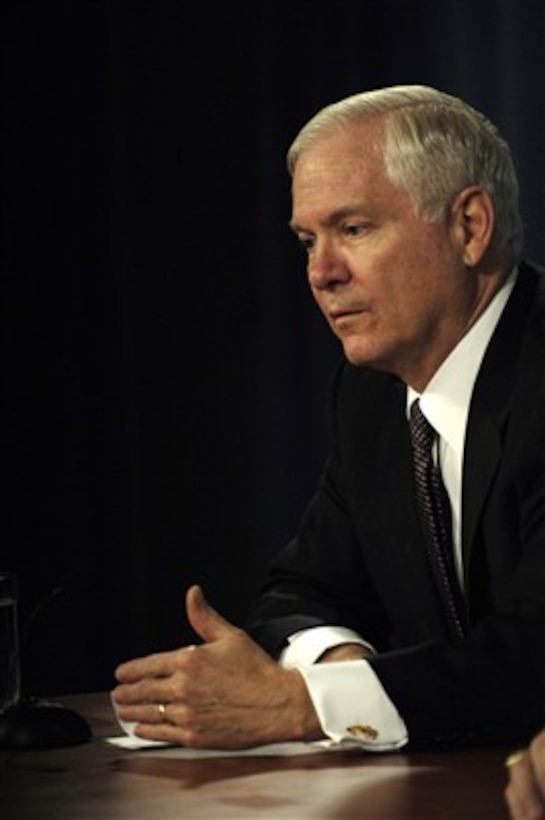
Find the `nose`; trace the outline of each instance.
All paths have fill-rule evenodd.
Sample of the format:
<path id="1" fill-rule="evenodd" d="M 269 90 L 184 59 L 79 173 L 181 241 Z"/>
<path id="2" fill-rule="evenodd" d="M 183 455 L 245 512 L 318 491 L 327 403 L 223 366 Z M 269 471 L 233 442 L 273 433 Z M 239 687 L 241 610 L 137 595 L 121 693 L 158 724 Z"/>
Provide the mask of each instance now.
<path id="1" fill-rule="evenodd" d="M 307 266 L 308 281 L 313 289 L 322 290 L 330 288 L 336 284 L 347 281 L 350 275 L 348 267 L 342 256 L 334 247 L 332 242 L 316 242 L 316 243 L 309 254 Z"/>

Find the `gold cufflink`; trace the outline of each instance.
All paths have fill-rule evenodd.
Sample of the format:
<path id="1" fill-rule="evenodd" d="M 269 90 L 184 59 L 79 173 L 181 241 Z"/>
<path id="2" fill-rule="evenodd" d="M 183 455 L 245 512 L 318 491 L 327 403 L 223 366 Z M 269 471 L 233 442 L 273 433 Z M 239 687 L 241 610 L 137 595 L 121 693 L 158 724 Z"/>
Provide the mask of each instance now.
<path id="1" fill-rule="evenodd" d="M 375 740 L 379 735 L 378 731 L 371 726 L 367 725 L 356 725 L 347 727 L 347 732 L 362 740 Z"/>

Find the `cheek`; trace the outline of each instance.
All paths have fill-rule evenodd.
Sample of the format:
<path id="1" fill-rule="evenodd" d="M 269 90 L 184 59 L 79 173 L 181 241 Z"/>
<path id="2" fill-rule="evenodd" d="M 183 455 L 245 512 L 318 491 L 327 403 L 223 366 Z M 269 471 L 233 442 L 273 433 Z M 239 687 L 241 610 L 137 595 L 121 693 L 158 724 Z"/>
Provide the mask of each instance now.
<path id="1" fill-rule="evenodd" d="M 384 331 L 388 335 L 401 341 L 409 341 L 425 332 L 425 328 L 428 326 L 431 313 L 429 299 L 429 293 L 424 290 L 415 289 L 409 292 L 398 292 L 392 299 L 390 303 L 385 305 L 385 309 L 381 319 L 381 324 Z"/>
<path id="2" fill-rule="evenodd" d="M 379 271 L 379 277 L 375 278 L 375 284 L 380 295 L 381 306 L 390 316 L 408 320 L 412 317 L 427 311 L 433 305 L 443 300 L 446 289 L 445 275 L 438 275 L 438 270 L 442 272 L 442 266 L 434 261 L 433 257 L 425 257 L 420 254 L 414 255 L 408 253 L 405 247 L 405 254 L 401 248 L 396 255 L 389 258 Z"/>

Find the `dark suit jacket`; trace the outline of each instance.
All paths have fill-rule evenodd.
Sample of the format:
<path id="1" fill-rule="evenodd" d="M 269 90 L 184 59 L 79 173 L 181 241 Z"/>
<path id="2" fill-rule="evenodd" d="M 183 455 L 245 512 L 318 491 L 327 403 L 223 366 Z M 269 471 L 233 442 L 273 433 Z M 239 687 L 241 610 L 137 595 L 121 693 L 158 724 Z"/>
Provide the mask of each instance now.
<path id="1" fill-rule="evenodd" d="M 407 724 L 412 748 L 450 748 L 487 743 L 524 741 L 545 723 L 545 275 L 534 266 L 522 263 L 519 278 L 487 350 L 476 381 L 469 414 L 464 461 L 462 531 L 467 613 L 470 626 L 467 636 L 458 644 L 449 639 L 445 619 L 430 572 L 415 504 L 409 435 L 405 416 L 406 388 L 395 376 L 344 364 L 335 382 L 332 400 L 332 447 L 320 486 L 305 514 L 297 536 L 274 560 L 268 583 L 259 598 L 248 629 L 273 656 L 281 650 L 288 635 L 300 629 L 328 624 L 352 627 L 379 650 L 370 663 Z"/>

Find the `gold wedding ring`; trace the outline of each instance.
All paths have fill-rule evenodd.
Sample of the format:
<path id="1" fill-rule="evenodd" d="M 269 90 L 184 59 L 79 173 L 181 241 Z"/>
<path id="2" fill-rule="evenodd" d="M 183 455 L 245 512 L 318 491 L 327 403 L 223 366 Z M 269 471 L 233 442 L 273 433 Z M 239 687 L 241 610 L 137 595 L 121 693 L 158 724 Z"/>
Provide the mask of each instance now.
<path id="1" fill-rule="evenodd" d="M 525 755 L 527 750 L 524 747 L 515 751 L 508 756 L 505 761 L 505 767 L 509 768 L 517 764 Z"/>
<path id="2" fill-rule="evenodd" d="M 162 703 L 157 705 L 157 708 L 159 712 L 160 718 L 162 722 L 166 722 L 167 721 L 166 712 L 166 706 Z"/>

